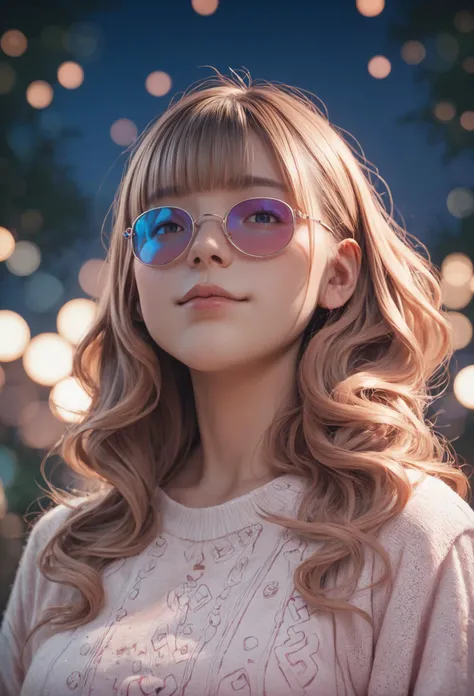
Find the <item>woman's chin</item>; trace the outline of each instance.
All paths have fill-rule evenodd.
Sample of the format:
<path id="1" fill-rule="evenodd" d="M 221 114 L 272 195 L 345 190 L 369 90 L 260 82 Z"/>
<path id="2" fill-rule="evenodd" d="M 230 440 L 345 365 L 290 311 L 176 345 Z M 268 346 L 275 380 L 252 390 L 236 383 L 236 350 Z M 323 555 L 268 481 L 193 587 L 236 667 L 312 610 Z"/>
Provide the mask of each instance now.
<path id="1" fill-rule="evenodd" d="M 224 372 L 238 368 L 243 367 L 246 361 L 243 359 L 242 352 L 238 353 L 234 350 L 227 353 L 214 349 L 210 349 L 202 352 L 192 354 L 189 352 L 176 357 L 190 369 L 199 372 Z"/>

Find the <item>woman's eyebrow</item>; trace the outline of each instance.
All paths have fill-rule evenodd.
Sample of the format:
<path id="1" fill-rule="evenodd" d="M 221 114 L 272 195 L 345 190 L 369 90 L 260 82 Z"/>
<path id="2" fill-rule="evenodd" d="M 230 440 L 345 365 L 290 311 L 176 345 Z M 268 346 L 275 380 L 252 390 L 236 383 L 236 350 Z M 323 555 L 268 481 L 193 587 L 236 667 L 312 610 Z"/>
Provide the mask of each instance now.
<path id="1" fill-rule="evenodd" d="M 257 176 L 248 175 L 244 177 L 243 181 L 235 184 L 234 185 L 230 184 L 230 188 L 237 190 L 242 190 L 254 187 L 262 186 L 275 188 L 285 193 L 289 193 L 288 187 L 283 183 L 270 178 Z M 186 191 L 183 187 L 177 186 L 166 186 L 155 191 L 151 200 L 150 203 L 157 203 L 161 199 L 166 197 L 187 195 L 191 193 L 190 191 Z"/>

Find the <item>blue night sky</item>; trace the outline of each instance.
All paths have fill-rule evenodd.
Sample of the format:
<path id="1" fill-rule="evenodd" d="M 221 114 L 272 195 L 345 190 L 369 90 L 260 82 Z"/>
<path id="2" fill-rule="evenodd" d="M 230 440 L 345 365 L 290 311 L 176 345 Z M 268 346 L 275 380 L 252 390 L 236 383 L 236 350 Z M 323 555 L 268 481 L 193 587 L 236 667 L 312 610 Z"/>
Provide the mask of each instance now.
<path id="1" fill-rule="evenodd" d="M 104 35 L 104 46 L 100 59 L 83 64 L 86 78 L 78 90 L 65 90 L 56 84 L 54 101 L 47 111 L 58 112 L 65 125 L 79 127 L 83 135 L 66 146 L 65 155 L 82 187 L 94 200 L 98 226 L 111 202 L 125 163 L 124 147 L 113 143 L 109 134 L 111 124 L 119 118 L 130 118 L 141 132 L 168 104 L 172 96 L 199 80 L 213 76 L 210 64 L 228 75 L 229 69 L 247 68 L 253 77 L 283 82 L 314 93 L 327 107 L 330 120 L 356 138 L 369 161 L 376 166 L 392 191 L 398 223 L 404 219 L 407 230 L 429 245 L 430 231 L 443 221 L 458 225 L 446 209 L 446 197 L 453 187 L 466 185 L 472 175 L 472 165 L 459 158 L 447 166 L 441 163 L 442 145 L 427 144 L 426 129 L 418 125 L 397 125 L 397 118 L 426 101 L 427 86 L 414 83 L 417 67 L 407 65 L 400 56 L 400 47 L 388 39 L 388 25 L 397 18 L 392 2 L 378 17 L 366 18 L 359 14 L 352 0 L 315 1 L 305 0 L 222 0 L 216 12 L 209 16 L 198 15 L 192 8 L 190 0 L 123 0 L 119 9 L 84 18 L 99 25 Z M 146 75 L 156 70 L 168 72 L 173 82 L 171 91 L 163 97 L 153 97 L 145 90 Z M 376 54 L 386 55 L 392 63 L 392 71 L 386 79 L 378 80 L 368 75 L 367 62 Z"/>

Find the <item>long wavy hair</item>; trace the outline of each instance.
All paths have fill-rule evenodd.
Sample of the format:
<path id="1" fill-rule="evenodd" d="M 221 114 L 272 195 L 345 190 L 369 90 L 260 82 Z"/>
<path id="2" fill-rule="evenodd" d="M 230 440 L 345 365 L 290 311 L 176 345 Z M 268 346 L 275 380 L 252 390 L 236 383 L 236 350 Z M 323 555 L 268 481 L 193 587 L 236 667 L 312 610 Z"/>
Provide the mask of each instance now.
<path id="1" fill-rule="evenodd" d="M 256 133 L 274 154 L 298 207 L 314 217 L 315 191 L 326 222 L 333 228 L 335 243 L 352 236 L 362 249 L 362 264 L 354 294 L 343 307 L 329 311 L 317 307 L 302 337 L 296 373 L 297 401 L 278 414 L 264 436 L 264 451 L 276 474 L 296 473 L 308 480 L 296 518 L 269 518 L 308 540 L 325 542 L 294 571 L 294 586 L 310 606 L 321 611 L 355 611 L 373 626 L 371 617 L 348 601 L 362 569 L 365 543 L 381 555 L 388 571 L 369 588 L 393 580 L 389 554 L 376 539 L 377 530 L 403 511 L 415 487 L 406 471 L 412 469 L 440 478 L 465 500 L 470 493 L 470 483 L 449 443 L 426 418 L 426 409 L 450 378 L 447 366 L 453 353 L 451 328 L 441 308 L 440 276 L 425 247 L 394 221 L 392 195 L 388 212 L 371 178 L 383 181 L 309 93 L 283 84 L 251 79 L 250 74 L 225 76 L 218 74 L 189 88 L 149 125 L 132 149 L 114 202 L 106 287 L 98 301 L 97 320 L 76 350 L 73 371 L 91 397 L 91 406 L 81 420 L 70 427 L 40 466 L 54 501 L 72 510 L 47 543 L 37 563 L 45 578 L 77 589 L 73 602 L 48 608 L 26 639 L 47 622 L 55 630 L 73 629 L 93 620 L 105 605 L 102 572 L 112 561 L 141 553 L 161 530 L 162 519 L 154 489 L 171 481 L 200 442 L 189 369 L 155 344 L 136 311 L 138 297 L 130 245 L 123 242 L 123 232 L 144 209 L 158 186 L 178 185 L 187 192 L 234 186 L 248 170 L 248 135 Z M 62 491 L 49 482 L 44 472 L 45 460 L 54 452 L 86 482 L 86 491 Z M 339 568 L 349 565 L 355 570 L 345 596 L 329 598 L 327 581 Z M 416 248 L 416 241 L 426 253 L 426 259 Z"/>

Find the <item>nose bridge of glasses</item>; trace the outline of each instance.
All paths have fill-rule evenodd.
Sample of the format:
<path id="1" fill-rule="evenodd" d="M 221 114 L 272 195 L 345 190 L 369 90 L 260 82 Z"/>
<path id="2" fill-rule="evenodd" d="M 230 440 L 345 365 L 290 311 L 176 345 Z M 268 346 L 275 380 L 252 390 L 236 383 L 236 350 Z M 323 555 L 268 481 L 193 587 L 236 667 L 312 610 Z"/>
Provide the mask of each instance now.
<path id="1" fill-rule="evenodd" d="M 204 213 L 195 218 L 194 223 L 196 224 L 204 217 L 215 217 L 219 219 L 223 223 L 225 218 L 216 214 L 210 213 Z"/>
<path id="2" fill-rule="evenodd" d="M 194 219 L 195 233 L 195 237 L 196 237 L 201 225 L 200 221 L 204 218 L 218 218 L 221 224 L 221 228 L 225 235 L 227 235 L 225 223 L 226 218 L 216 214 L 210 213 L 203 213 Z"/>

